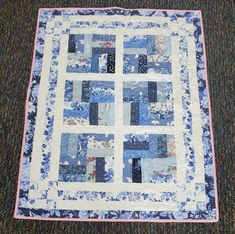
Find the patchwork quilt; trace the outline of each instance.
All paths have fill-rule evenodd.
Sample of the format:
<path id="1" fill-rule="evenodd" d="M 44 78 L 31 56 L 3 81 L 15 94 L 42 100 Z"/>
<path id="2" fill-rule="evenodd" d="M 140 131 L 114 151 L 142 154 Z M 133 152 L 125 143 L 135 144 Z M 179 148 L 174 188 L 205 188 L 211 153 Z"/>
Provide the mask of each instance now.
<path id="1" fill-rule="evenodd" d="M 208 93 L 205 47 L 201 11 L 195 11 L 107 8 L 103 9 L 89 9 L 66 8 L 62 9 L 40 9 L 37 27 L 31 77 L 27 95 L 25 124 L 16 203 L 14 217 L 22 219 L 96 221 L 206 222 L 216 222 L 218 218 L 218 211 L 210 104 Z"/>

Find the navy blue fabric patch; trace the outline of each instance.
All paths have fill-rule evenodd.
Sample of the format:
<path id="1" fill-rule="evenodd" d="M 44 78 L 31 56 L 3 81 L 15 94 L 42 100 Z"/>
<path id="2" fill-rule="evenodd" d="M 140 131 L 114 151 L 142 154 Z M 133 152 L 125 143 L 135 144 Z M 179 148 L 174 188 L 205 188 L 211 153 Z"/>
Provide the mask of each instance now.
<path id="1" fill-rule="evenodd" d="M 138 62 L 139 61 L 138 69 L 138 73 L 147 73 L 147 68 L 148 70 L 147 63 L 147 55 L 141 54 L 139 56 Z"/>
<path id="2" fill-rule="evenodd" d="M 140 183 L 142 182 L 141 167 L 141 159 L 139 158 L 133 158 L 132 161 L 132 182 L 135 183 Z"/>
<path id="3" fill-rule="evenodd" d="M 103 48 L 97 47 L 99 48 L 92 48 L 92 54 L 115 54 L 115 49 L 113 48 Z"/>
<path id="4" fill-rule="evenodd" d="M 161 134 L 163 135 L 159 135 L 158 138 L 157 142 L 158 146 L 159 157 L 164 158 L 162 157 L 167 157 L 167 135 L 165 134 Z"/>
<path id="5" fill-rule="evenodd" d="M 83 81 L 82 84 L 82 102 L 89 102 L 89 96 L 90 98 L 89 94 L 89 91 L 90 81 Z"/>
<path id="6" fill-rule="evenodd" d="M 139 114 L 140 116 L 139 111 L 139 102 L 132 102 L 131 105 L 131 125 L 138 125 L 139 123 Z"/>
<path id="7" fill-rule="evenodd" d="M 81 165 L 59 165 L 59 181 L 79 182 L 83 182 L 85 181 L 86 167 L 87 166 Z"/>
<path id="8" fill-rule="evenodd" d="M 98 125 L 98 103 L 90 103 L 90 105 L 89 112 L 90 110 L 89 121 L 90 125 Z"/>
<path id="9" fill-rule="evenodd" d="M 76 48 L 75 35 L 74 34 L 70 34 L 69 37 L 68 54 L 69 53 L 75 53 L 76 52 Z"/>
<path id="10" fill-rule="evenodd" d="M 97 157 L 96 160 L 96 182 L 104 182 L 105 180 L 105 161 L 104 157 Z"/>
<path id="11" fill-rule="evenodd" d="M 157 82 L 148 82 L 148 101 L 151 102 L 157 102 Z"/>
<path id="12" fill-rule="evenodd" d="M 107 73 L 115 73 L 115 54 L 108 54 L 107 61 Z"/>
<path id="13" fill-rule="evenodd" d="M 124 144 L 124 149 L 129 150 L 149 150 L 149 142 L 145 141 L 140 141 L 136 140 L 134 141 L 125 141 Z"/>

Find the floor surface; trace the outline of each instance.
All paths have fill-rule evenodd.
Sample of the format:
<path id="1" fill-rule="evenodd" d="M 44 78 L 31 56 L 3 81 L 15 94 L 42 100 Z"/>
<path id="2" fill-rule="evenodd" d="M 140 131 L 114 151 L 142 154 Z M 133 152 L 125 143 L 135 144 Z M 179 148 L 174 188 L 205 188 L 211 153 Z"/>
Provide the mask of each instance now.
<path id="1" fill-rule="evenodd" d="M 235 199 L 234 188 L 234 159 L 235 155 L 234 144 L 232 137 L 234 112 L 233 100 L 235 92 L 234 75 L 234 36 L 235 10 L 234 1 L 230 0 L 207 0 L 190 0 L 186 1 L 178 0 L 105 0 L 81 0 L 77 1 L 55 0 L 51 1 L 41 0 L 0 0 L 0 128 L 0 233 L 38 233 L 42 234 L 53 233 L 135 233 L 139 234 L 158 233 L 206 233 L 234 233 L 235 227 L 233 223 L 235 219 L 234 204 Z M 24 121 L 24 108 L 28 83 L 30 74 L 38 8 L 43 7 L 107 7 L 114 6 L 129 8 L 187 9 L 197 9 L 202 10 L 206 43 L 209 83 L 212 106 L 212 112 L 214 132 L 219 198 L 220 219 L 218 223 L 206 224 L 182 224 L 136 223 L 118 223 L 64 222 L 17 220 L 13 218 L 13 214 L 17 184 L 18 172 Z"/>

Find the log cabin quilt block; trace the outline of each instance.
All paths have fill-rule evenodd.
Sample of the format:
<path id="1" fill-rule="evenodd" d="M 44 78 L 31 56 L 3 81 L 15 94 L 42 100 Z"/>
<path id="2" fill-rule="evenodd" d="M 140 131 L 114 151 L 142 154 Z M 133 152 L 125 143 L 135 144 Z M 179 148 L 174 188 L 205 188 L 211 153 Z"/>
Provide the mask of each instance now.
<path id="1" fill-rule="evenodd" d="M 173 125 L 174 118 L 173 99 L 172 82 L 166 82 L 144 81 L 140 82 L 136 81 L 123 81 L 123 115 L 124 125 L 141 125 L 168 126 Z"/>
<path id="2" fill-rule="evenodd" d="M 151 73 L 170 74 L 172 73 L 171 62 L 170 58 L 171 46 L 170 36 L 154 35 L 138 35 L 134 36 L 128 35 L 124 35 L 124 73 Z"/>
<path id="3" fill-rule="evenodd" d="M 91 72 L 92 73 L 115 73 L 115 35 L 99 34 L 70 34 L 69 36 L 68 53 L 67 72 L 87 73 Z"/>
<path id="4" fill-rule="evenodd" d="M 64 108 L 63 115 L 63 123 L 70 125 L 84 125 L 82 126 L 91 125 L 100 125 L 109 126 L 114 125 L 114 102 L 115 96 L 114 92 L 115 90 L 115 86 L 113 81 L 94 81 L 66 80 L 65 83 Z"/>
<path id="5" fill-rule="evenodd" d="M 14 218 L 26 219 L 82 221 L 205 222 L 216 222 L 218 218 L 217 192 L 210 106 L 206 66 L 204 36 L 200 11 L 136 9 L 115 8 L 93 9 L 65 8 L 59 9 L 40 9 L 35 40 L 35 48 L 26 104 L 26 115 Z"/>

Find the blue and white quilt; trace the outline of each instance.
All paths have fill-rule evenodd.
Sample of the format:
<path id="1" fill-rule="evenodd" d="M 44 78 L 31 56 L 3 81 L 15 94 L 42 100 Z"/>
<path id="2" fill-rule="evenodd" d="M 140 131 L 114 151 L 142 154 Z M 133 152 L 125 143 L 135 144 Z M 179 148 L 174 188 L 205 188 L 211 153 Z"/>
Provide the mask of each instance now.
<path id="1" fill-rule="evenodd" d="M 218 212 L 214 156 L 206 68 L 204 38 L 200 11 L 154 10 L 131 10 L 118 8 L 88 9 L 40 9 L 38 23 L 32 72 L 26 104 L 26 115 L 15 214 L 16 218 L 29 219 L 95 221 L 105 221 L 214 222 L 218 220 Z"/>

